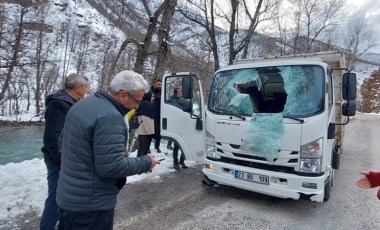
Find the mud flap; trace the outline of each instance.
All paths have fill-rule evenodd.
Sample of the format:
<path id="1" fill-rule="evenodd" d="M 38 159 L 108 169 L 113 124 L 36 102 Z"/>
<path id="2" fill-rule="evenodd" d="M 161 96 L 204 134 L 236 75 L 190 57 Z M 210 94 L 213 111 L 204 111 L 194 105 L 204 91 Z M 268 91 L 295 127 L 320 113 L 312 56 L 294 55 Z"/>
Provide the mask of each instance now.
<path id="1" fill-rule="evenodd" d="M 339 169 L 340 165 L 340 154 L 336 151 L 333 152 L 332 167 L 334 169 Z"/>

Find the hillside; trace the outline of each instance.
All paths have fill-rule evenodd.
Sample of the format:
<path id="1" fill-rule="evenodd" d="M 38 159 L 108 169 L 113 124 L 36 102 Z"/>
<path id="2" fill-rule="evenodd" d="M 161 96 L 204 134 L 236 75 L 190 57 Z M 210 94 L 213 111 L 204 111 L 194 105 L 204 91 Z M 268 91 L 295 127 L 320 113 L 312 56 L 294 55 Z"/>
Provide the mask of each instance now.
<path id="1" fill-rule="evenodd" d="M 31 113 L 39 117 L 43 112 L 43 98 L 61 87 L 63 77 L 72 72 L 79 72 L 91 79 L 91 91 L 106 87 L 108 81 L 111 76 L 110 69 L 123 41 L 127 38 L 133 38 L 143 42 L 149 20 L 139 1 L 112 1 L 88 0 L 32 0 L 0 0 L 0 10 L 2 36 L 0 40 L 0 65 L 1 69 L 0 80 L 2 87 L 9 78 L 9 90 L 3 93 L 5 102 L 0 103 L 0 115 L 21 117 L 23 113 Z M 204 29 L 195 23 L 185 19 L 176 11 L 170 31 L 170 44 L 172 55 L 169 59 L 166 67 L 168 71 L 186 71 L 197 72 L 204 81 L 206 90 L 213 74 L 211 52 L 208 39 Z M 252 50 L 251 54 L 274 55 L 279 46 L 284 46 L 279 41 L 269 36 L 256 33 L 252 40 L 252 47 L 261 47 L 259 52 Z M 372 71 L 378 68 L 380 54 L 373 53 L 362 57 L 363 63 L 357 65 L 358 79 L 359 84 L 369 76 Z M 132 69 L 135 61 L 136 47 L 128 46 L 122 54 L 116 66 L 116 72 L 125 69 Z M 217 28 L 219 46 L 220 66 L 226 67 L 228 59 L 228 33 L 220 28 Z M 151 55 L 145 63 L 143 74 L 150 82 L 156 59 Z M 157 34 L 153 38 L 154 45 L 151 51 L 153 54 L 157 48 Z M 273 47 L 265 47 L 271 39 Z M 117 6 L 123 2 L 123 8 Z M 149 2 L 154 5 L 156 1 Z M 122 8 L 123 14 L 119 13 Z"/>

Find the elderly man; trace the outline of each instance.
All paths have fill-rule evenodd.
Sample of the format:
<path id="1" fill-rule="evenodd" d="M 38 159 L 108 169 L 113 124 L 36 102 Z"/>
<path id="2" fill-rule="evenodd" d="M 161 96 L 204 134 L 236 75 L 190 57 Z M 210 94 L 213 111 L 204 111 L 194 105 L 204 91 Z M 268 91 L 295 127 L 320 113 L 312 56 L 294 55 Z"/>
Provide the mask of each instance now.
<path id="1" fill-rule="evenodd" d="M 63 229 L 63 222 L 56 203 L 56 191 L 58 183 L 59 174 L 61 167 L 61 155 L 58 149 L 58 143 L 59 137 L 64 125 L 66 115 L 72 105 L 82 98 L 88 93 L 89 87 L 89 83 L 87 78 L 79 74 L 70 74 L 65 79 L 64 88 L 46 98 L 45 129 L 43 139 L 44 147 L 41 149 L 44 155 L 44 161 L 47 168 L 48 196 L 45 202 L 45 207 L 41 218 L 40 227 L 41 230 L 48 229 L 46 230 L 54 229 L 59 220 L 58 229 Z"/>
<path id="2" fill-rule="evenodd" d="M 99 91 L 74 105 L 68 113 L 62 134 L 62 167 L 57 192 L 57 202 L 63 214 L 66 229 L 97 229 L 105 230 L 113 228 L 114 210 L 117 200 L 117 194 L 125 184 L 127 176 L 149 172 L 159 161 L 152 156 L 144 156 L 130 159 L 125 153 L 126 146 L 128 141 L 128 130 L 124 118 L 129 110 L 138 108 L 144 94 L 149 88 L 147 83 L 143 76 L 132 71 L 122 71 L 112 79 L 108 92 Z"/>

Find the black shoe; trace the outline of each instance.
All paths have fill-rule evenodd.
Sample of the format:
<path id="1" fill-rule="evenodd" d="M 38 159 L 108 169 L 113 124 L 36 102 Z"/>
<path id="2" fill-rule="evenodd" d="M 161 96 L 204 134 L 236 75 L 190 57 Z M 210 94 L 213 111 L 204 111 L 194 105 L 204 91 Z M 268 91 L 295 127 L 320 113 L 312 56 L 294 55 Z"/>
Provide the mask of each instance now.
<path id="1" fill-rule="evenodd" d="M 174 164 L 174 169 L 176 170 L 180 170 L 180 168 L 179 164 Z"/>
<path id="2" fill-rule="evenodd" d="M 158 149 L 156 149 L 157 153 L 161 153 L 161 151 L 158 147 Z"/>
<path id="3" fill-rule="evenodd" d="M 182 163 L 178 163 L 183 167 L 181 168 L 187 169 L 188 167 L 183 161 Z"/>

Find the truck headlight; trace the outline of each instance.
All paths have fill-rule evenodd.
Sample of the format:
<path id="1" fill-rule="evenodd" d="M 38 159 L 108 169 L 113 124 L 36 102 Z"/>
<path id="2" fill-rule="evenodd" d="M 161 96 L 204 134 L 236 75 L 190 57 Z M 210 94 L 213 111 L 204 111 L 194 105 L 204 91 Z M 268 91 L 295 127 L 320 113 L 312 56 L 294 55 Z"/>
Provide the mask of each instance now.
<path id="1" fill-rule="evenodd" d="M 213 158 L 217 158 L 216 153 L 215 141 L 215 137 L 208 132 L 206 132 L 206 156 L 209 157 Z"/>
<path id="2" fill-rule="evenodd" d="M 319 173 L 321 172 L 322 160 L 323 152 L 322 154 L 323 148 L 323 139 L 321 138 L 301 146 L 300 163 L 300 172 L 305 173 Z"/>

